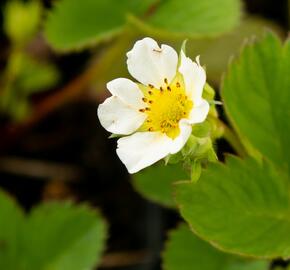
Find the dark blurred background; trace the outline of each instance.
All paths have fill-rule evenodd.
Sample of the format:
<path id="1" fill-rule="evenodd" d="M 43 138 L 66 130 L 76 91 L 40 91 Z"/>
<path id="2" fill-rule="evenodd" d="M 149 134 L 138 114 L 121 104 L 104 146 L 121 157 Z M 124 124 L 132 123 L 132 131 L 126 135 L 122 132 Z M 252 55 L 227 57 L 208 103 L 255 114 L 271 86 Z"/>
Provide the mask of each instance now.
<path id="1" fill-rule="evenodd" d="M 39 35 L 28 49 L 33 53 L 45 58 L 49 57 L 57 66 L 61 72 L 61 79 L 57 86 L 44 93 L 36 94 L 31 97 L 32 103 L 37 109 L 28 121 L 14 122 L 2 114 L 0 121 L 0 186 L 16 197 L 19 202 L 27 211 L 43 200 L 54 199 L 72 199 L 76 201 L 86 201 L 100 209 L 110 225 L 110 233 L 106 252 L 100 269 L 160 269 L 160 262 L 159 253 L 166 237 L 166 231 L 176 226 L 180 219 L 174 211 L 163 208 L 142 198 L 132 187 L 128 173 L 115 154 L 116 139 L 108 139 L 109 134 L 101 127 L 96 115 L 97 104 L 105 98 L 105 93 L 92 94 L 93 85 L 87 86 L 87 90 L 66 99 L 59 92 L 66 94 L 74 90 L 71 82 L 80 79 L 89 59 L 97 51 L 89 50 L 62 55 L 54 53 Z M 287 32 L 289 22 L 288 18 L 288 4 L 286 0 L 246 0 L 245 5 L 246 13 L 259 16 L 277 24 L 281 31 Z M 5 67 L 10 44 L 1 27 L 0 38 L 0 68 Z M 221 139 L 218 143 L 218 151 L 231 151 L 230 146 Z M 47 8 L 51 7 L 53 1 L 45 0 L 43 2 Z M 2 12 L 4 6 L 8 0 L 2 0 L 0 5 Z M 3 25 L 3 11 L 0 18 Z M 56 106 L 49 106 L 55 102 Z M 101 45 L 98 50 L 102 50 Z"/>

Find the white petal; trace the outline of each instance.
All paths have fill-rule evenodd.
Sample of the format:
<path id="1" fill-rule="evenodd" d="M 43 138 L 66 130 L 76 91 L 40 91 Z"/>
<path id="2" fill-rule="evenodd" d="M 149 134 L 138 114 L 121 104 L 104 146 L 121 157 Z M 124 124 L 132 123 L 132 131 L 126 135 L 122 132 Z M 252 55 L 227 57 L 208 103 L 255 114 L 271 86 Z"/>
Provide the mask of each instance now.
<path id="1" fill-rule="evenodd" d="M 128 69 L 131 75 L 140 82 L 145 85 L 151 84 L 158 88 L 164 84 L 165 77 L 169 82 L 175 77 L 177 69 L 178 56 L 175 50 L 171 47 L 163 44 L 160 48 L 155 40 L 147 37 L 143 39 L 136 42 L 132 50 L 127 53 L 127 61 Z"/>
<path id="2" fill-rule="evenodd" d="M 206 75 L 205 71 L 200 65 L 199 61 L 199 57 L 196 58 L 196 62 L 193 62 L 190 58 L 186 57 L 183 51 L 181 51 L 181 63 L 179 69 L 179 71 L 183 76 L 185 84 L 186 91 L 188 96 L 192 99 L 195 104 L 199 103 L 202 97 L 202 93 L 206 80 Z"/>
<path id="3" fill-rule="evenodd" d="M 165 135 L 159 132 L 138 132 L 128 137 L 124 137 L 118 140 L 117 154 L 121 160 L 125 165 L 130 173 L 135 173 L 148 166 L 149 166 L 168 155 L 170 150 L 170 146 L 172 143 L 171 139 Z"/>
<path id="4" fill-rule="evenodd" d="M 98 115 L 101 125 L 108 131 L 115 134 L 119 134 L 126 135 L 130 134 L 136 130 L 142 125 L 146 118 L 146 115 L 133 108 L 127 104 L 123 103 L 121 99 L 115 96 L 112 96 L 104 101 L 103 103 L 99 105 L 98 110 Z"/>
<path id="5" fill-rule="evenodd" d="M 196 123 L 200 123 L 204 121 L 206 118 L 208 114 L 209 110 L 209 104 L 206 100 L 202 99 L 201 99 L 200 103 L 196 106 L 193 107 L 190 113 L 189 118 L 189 122 L 192 124 Z"/>
<path id="6" fill-rule="evenodd" d="M 170 153 L 173 154 L 174 154 L 180 151 L 183 147 L 187 141 L 192 132 L 192 128 L 188 120 L 186 119 L 181 119 L 179 123 L 180 132 L 179 136 L 172 141 L 172 143 Z"/>
<path id="7" fill-rule="evenodd" d="M 117 78 L 107 83 L 107 87 L 113 96 L 116 96 L 121 99 L 124 103 L 129 105 L 136 109 L 144 108 L 146 104 L 141 100 L 144 96 L 142 92 L 139 88 L 137 84 L 128 79 L 124 78 Z"/>

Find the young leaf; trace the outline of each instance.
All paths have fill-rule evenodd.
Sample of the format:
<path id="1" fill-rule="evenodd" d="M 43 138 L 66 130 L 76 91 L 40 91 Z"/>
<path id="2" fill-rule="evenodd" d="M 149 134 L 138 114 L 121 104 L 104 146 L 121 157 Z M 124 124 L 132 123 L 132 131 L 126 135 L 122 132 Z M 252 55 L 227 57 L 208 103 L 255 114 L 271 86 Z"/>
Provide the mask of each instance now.
<path id="1" fill-rule="evenodd" d="M 45 35 L 49 43 L 56 49 L 64 51 L 83 48 L 93 45 L 105 39 L 107 39 L 121 32 L 126 21 L 126 15 L 131 12 L 137 15 L 145 12 L 156 0 L 126 0 L 122 1 L 116 0 L 83 0 L 81 3 L 77 0 L 60 0 L 54 7 L 50 13 L 45 24 Z"/>
<path id="2" fill-rule="evenodd" d="M 173 199 L 172 192 L 172 184 L 178 180 L 182 180 L 189 179 L 190 176 L 186 174 L 186 172 L 179 163 L 173 165 L 169 164 L 165 166 L 163 163 L 159 163 L 159 164 L 149 167 L 136 174 L 133 175 L 133 184 L 136 190 L 140 193 L 145 197 L 153 201 L 170 208 L 175 207 L 175 203 Z"/>
<path id="3" fill-rule="evenodd" d="M 243 260 L 239 258 L 222 252 L 216 249 L 206 242 L 201 240 L 190 231 L 188 227 L 183 224 L 182 226 L 171 232 L 163 254 L 163 270 L 190 270 L 194 269 L 207 270 L 267 270 L 269 266 L 269 263 L 265 261 L 261 261 Z"/>
<path id="4" fill-rule="evenodd" d="M 222 95 L 227 113 L 230 119 L 237 131 L 241 136 L 241 138 L 246 137 L 252 145 L 266 157 L 273 162 L 279 167 L 290 173 L 290 146 L 289 142 L 290 124 L 290 108 L 289 104 L 290 96 L 290 81 L 289 77 L 290 63 L 290 43 L 288 40 L 283 47 L 278 39 L 272 34 L 268 33 L 261 41 L 246 46 L 237 60 L 232 63 L 225 78 L 222 89 Z"/>
<path id="5" fill-rule="evenodd" d="M 37 0 L 33 0 L 25 2 L 17 0 L 12 0 L 7 2 L 4 12 L 4 30 L 12 42 L 16 43 L 17 45 L 21 45 L 31 39 L 38 29 L 39 24 L 41 20 L 42 8 L 41 2 Z"/>
<path id="6" fill-rule="evenodd" d="M 58 70 L 53 64 L 40 62 L 28 57 L 23 57 L 23 61 L 21 69 L 15 83 L 16 91 L 18 91 L 19 95 L 26 96 L 39 92 L 44 91 L 51 87 L 55 85 L 59 79 L 60 75 Z"/>
<path id="7" fill-rule="evenodd" d="M 264 258 L 275 258 L 279 257 L 286 258 L 290 258 L 290 239 L 286 236 L 290 234 L 290 208 L 289 179 L 284 175 L 277 172 L 271 164 L 267 162 L 261 164 L 253 159 L 241 160 L 234 157 L 228 157 L 226 165 L 219 163 L 211 165 L 202 175 L 200 179 L 197 183 L 181 183 L 176 186 L 176 198 L 182 215 L 192 228 L 195 233 L 215 246 L 225 251 L 233 253 Z"/>

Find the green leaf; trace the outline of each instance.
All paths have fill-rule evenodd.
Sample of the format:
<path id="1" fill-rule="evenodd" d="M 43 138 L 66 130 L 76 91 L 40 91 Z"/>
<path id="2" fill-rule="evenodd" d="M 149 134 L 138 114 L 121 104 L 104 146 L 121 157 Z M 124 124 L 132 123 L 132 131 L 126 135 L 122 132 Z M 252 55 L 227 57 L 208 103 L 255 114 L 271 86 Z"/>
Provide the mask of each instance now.
<path id="1" fill-rule="evenodd" d="M 19 75 L 16 80 L 16 86 L 19 90 L 20 94 L 26 96 L 35 93 L 47 90 L 49 88 L 54 86 L 58 82 L 60 75 L 56 67 L 49 63 L 40 62 L 28 57 L 24 57 L 23 60 L 21 70 L 19 71 Z"/>
<path id="2" fill-rule="evenodd" d="M 47 203 L 40 206 L 33 210 L 27 222 L 27 232 L 25 235 L 25 256 L 29 265 L 29 269 L 34 270 L 43 269 L 56 270 L 71 269 L 69 270 L 89 269 L 93 269 L 95 265 L 99 262 L 104 246 L 106 231 L 106 227 L 99 214 L 84 206 L 74 206 L 70 203 L 58 203 Z"/>
<path id="3" fill-rule="evenodd" d="M 239 22 L 241 14 L 241 4 L 239 0 L 213 0 L 207 1 L 199 0 L 192 2 L 192 0 L 162 0 L 156 9 L 146 22 L 143 23 L 136 18 L 132 18 L 132 21 L 141 27 L 148 31 L 154 31 L 158 34 L 163 34 L 183 36 L 188 37 L 188 36 L 195 37 L 215 36 L 228 31 L 235 27 Z"/>
<path id="4" fill-rule="evenodd" d="M 182 180 L 189 179 L 189 176 L 180 164 L 169 164 L 165 166 L 164 163 L 159 163 L 159 164 L 151 166 L 134 175 L 132 181 L 134 186 L 136 190 L 146 198 L 167 207 L 175 207 L 175 203 L 173 199 L 172 192 L 172 184 L 177 181 Z"/>
<path id="5" fill-rule="evenodd" d="M 192 39 L 188 41 L 187 51 L 187 55 L 193 59 L 198 55 L 200 55 L 201 64 L 206 66 L 207 77 L 209 82 L 214 82 L 215 85 L 219 85 L 221 80 L 222 76 L 227 69 L 229 61 L 236 54 L 240 53 L 240 49 L 245 40 L 250 38 L 254 36 L 257 37 L 262 37 L 264 32 L 264 28 L 270 29 L 278 33 L 281 33 L 280 29 L 274 24 L 270 21 L 263 19 L 251 16 L 247 16 L 240 24 L 229 33 L 216 38 L 208 39 Z"/>
<path id="6" fill-rule="evenodd" d="M 260 260 L 258 261 L 251 261 L 253 262 L 242 261 L 234 262 L 227 267 L 226 270 L 266 270 L 270 269 L 269 263 L 265 261 Z"/>
<path id="7" fill-rule="evenodd" d="M 207 270 L 267 270 L 269 262 L 264 261 L 243 260 L 239 258 L 222 252 L 216 249 L 204 241 L 195 236 L 186 225 L 181 225 L 180 227 L 170 233 L 168 242 L 163 253 L 163 270 L 190 270 L 194 269 Z"/>
<path id="8" fill-rule="evenodd" d="M 290 208 L 289 179 L 284 175 L 277 171 L 270 163 L 266 162 L 261 164 L 253 159 L 242 160 L 234 157 L 228 157 L 226 165 L 219 163 L 211 165 L 202 175 L 200 179 L 196 184 L 192 183 L 181 183 L 176 186 L 177 190 L 176 197 L 182 215 L 192 228 L 195 233 L 215 246 L 222 250 L 233 253 L 264 258 L 275 258 L 279 257 L 286 258 L 290 258 L 290 239 L 286 236 L 290 234 Z"/>
<path id="9" fill-rule="evenodd" d="M 290 108 L 289 104 L 290 96 L 290 81 L 289 77 L 290 63 L 290 44 L 289 39 L 283 47 L 279 39 L 272 34 L 268 33 L 263 39 L 245 47 L 239 58 L 232 63 L 225 78 L 222 89 L 222 95 L 227 113 L 230 119 L 241 138 L 245 137 L 251 145 L 279 167 L 290 173 L 290 146 L 289 142 L 290 124 Z"/>
<path id="10" fill-rule="evenodd" d="M 4 192 L 0 191 L 0 269 L 11 270 L 61 270 L 68 269 L 72 270 L 89 269 L 93 269 L 99 262 L 101 254 L 104 248 L 106 234 L 107 230 L 106 225 L 100 215 L 85 205 L 76 206 L 68 202 L 61 202 L 45 203 L 37 207 L 25 218 L 22 212 L 16 204 Z"/>
<path id="11" fill-rule="evenodd" d="M 45 35 L 50 45 L 59 50 L 65 51 L 87 47 L 109 38 L 119 33 L 123 30 L 126 20 L 127 13 L 142 14 L 157 0 L 127 0 L 123 1 L 115 0 L 83 0 L 81 3 L 77 0 L 60 0 L 54 7 L 50 13 L 45 24 Z"/>
<path id="12" fill-rule="evenodd" d="M 15 202 L 6 194 L 0 190 L 0 221 L 1 219 L 0 226 L 0 269 L 11 270 L 18 269 L 18 259 L 17 261 L 18 255 L 22 252 L 18 244 L 19 237 L 21 236 L 20 228 L 24 223 L 24 216 L 21 210 Z"/>

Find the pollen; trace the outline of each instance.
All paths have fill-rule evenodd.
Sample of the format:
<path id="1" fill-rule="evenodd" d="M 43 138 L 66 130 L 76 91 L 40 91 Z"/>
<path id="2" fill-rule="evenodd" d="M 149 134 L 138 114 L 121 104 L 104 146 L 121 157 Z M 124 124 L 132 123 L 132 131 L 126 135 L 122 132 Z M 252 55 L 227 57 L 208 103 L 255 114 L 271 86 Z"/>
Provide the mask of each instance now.
<path id="1" fill-rule="evenodd" d="M 148 87 L 149 89 L 143 91 L 145 97 L 142 99 L 146 104 L 145 108 L 140 108 L 139 112 L 143 112 L 148 115 L 146 120 L 139 130 L 144 131 L 160 131 L 168 136 L 173 139 L 177 137 L 180 133 L 179 123 L 181 119 L 190 117 L 188 116 L 193 106 L 193 102 L 189 99 L 187 97 L 183 80 L 181 76 L 177 75 L 173 80 L 173 81 L 169 83 L 166 78 L 164 78 L 165 86 L 157 88 Z M 164 92 L 164 87 L 168 90 Z"/>

